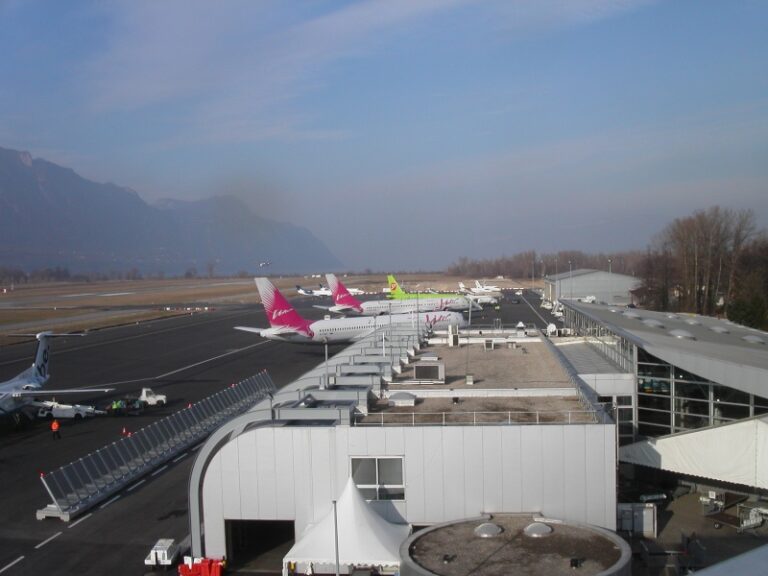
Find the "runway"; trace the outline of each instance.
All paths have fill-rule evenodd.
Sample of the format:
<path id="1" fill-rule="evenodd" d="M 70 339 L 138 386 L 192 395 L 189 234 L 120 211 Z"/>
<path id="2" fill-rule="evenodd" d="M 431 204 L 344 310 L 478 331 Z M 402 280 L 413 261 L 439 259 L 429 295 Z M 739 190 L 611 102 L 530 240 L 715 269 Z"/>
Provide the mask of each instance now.
<path id="1" fill-rule="evenodd" d="M 188 475 L 195 454 L 187 453 L 69 524 L 56 520 L 36 521 L 34 512 L 50 501 L 38 476 L 119 439 L 123 426 L 134 430 L 266 368 L 276 385 L 283 386 L 323 361 L 323 348 L 264 341 L 258 336 L 232 329 L 235 325 L 267 326 L 261 306 L 230 306 L 208 312 L 99 331 L 82 338 L 62 338 L 53 342 L 50 387 L 115 386 L 123 393 L 137 393 L 144 385 L 168 395 L 169 406 L 134 417 L 100 417 L 75 424 L 67 421 L 62 427 L 62 439 L 54 442 L 45 422 L 37 422 L 21 431 L 0 432 L 0 574 L 84 574 L 124 576 L 144 573 L 143 559 L 154 542 L 161 537 L 182 538 L 188 533 L 187 506 Z M 486 310 L 479 318 L 473 315 L 473 323 L 491 324 L 499 316 L 506 326 L 522 320 L 543 327 L 533 308 L 539 304 L 527 296 L 524 302 L 503 305 L 500 313 Z M 0 381 L 13 376 L 31 364 L 35 347 L 33 342 L 0 349 Z M 318 300 L 304 298 L 291 300 L 303 316 L 319 318 L 323 312 L 312 307 Z M 102 405 L 110 401 L 109 395 L 97 395 L 77 401 Z"/>

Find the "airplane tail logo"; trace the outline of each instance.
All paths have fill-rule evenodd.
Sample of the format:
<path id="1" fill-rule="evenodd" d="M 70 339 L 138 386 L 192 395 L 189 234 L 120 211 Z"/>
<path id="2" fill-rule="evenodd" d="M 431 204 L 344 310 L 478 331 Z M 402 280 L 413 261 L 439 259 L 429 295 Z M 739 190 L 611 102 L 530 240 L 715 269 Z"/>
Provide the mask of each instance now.
<path id="1" fill-rule="evenodd" d="M 309 327 L 310 322 L 300 316 L 297 311 L 293 308 L 275 286 L 266 278 L 255 278 L 255 280 L 268 320 L 271 326 L 277 328 L 291 328 L 311 338 L 314 335 Z"/>
<path id="2" fill-rule="evenodd" d="M 35 375 L 43 381 L 47 381 L 49 374 L 49 358 L 50 354 L 49 345 L 49 341 L 47 337 L 50 334 L 45 332 L 36 335 L 37 340 L 39 342 L 33 366 L 34 368 Z"/>
<path id="3" fill-rule="evenodd" d="M 361 313 L 362 309 L 360 301 L 350 294 L 342 282 L 336 278 L 335 274 L 326 274 L 328 285 L 331 290 L 333 301 L 337 305 L 350 307 Z"/>
<path id="4" fill-rule="evenodd" d="M 388 275 L 388 281 L 390 288 L 390 292 L 393 294 L 398 294 L 402 293 L 402 289 L 400 287 L 398 283 L 393 275 Z"/>

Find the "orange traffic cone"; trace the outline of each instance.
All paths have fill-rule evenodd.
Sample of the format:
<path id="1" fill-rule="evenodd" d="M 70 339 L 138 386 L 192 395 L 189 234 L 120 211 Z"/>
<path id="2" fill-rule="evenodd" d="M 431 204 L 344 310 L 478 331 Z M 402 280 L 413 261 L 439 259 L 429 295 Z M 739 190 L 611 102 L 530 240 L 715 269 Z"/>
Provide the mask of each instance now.
<path id="1" fill-rule="evenodd" d="M 123 427 L 121 433 L 122 436 L 126 436 L 128 433 L 126 427 Z"/>

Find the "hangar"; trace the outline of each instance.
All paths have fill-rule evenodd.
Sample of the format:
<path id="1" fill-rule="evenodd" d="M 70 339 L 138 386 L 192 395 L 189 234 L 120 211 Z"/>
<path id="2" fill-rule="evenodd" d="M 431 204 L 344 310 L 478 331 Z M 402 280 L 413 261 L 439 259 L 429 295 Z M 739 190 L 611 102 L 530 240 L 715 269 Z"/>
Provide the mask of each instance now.
<path id="1" fill-rule="evenodd" d="M 277 532 L 296 540 L 327 518 L 333 501 L 340 497 L 350 476 L 365 499 L 387 521 L 421 526 L 493 513 L 530 513 L 614 530 L 616 525 L 616 425 L 599 403 L 596 393 L 579 378 L 562 353 L 538 332 L 474 331 L 460 338 L 456 333 L 433 336 L 426 348 L 424 337 L 406 328 L 384 328 L 351 346 L 219 429 L 200 449 L 191 473 L 189 493 L 192 552 L 195 556 L 224 557 L 239 563 Z"/>
<path id="2" fill-rule="evenodd" d="M 625 305 L 632 302 L 631 291 L 638 287 L 640 283 L 638 278 L 631 276 L 592 269 L 579 269 L 545 277 L 543 298 L 550 302 L 565 300 L 581 300 L 594 297 L 596 302 Z"/>

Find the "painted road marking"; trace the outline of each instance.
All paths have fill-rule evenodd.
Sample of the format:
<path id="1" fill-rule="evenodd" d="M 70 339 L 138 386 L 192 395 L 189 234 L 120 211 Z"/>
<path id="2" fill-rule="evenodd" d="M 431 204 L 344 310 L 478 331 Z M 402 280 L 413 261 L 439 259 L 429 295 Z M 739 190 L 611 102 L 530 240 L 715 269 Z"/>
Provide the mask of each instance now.
<path id="1" fill-rule="evenodd" d="M 1 569 L 0 568 L 0 573 L 2 573 L 9 569 L 21 561 L 25 558 L 24 556 L 20 556 L 15 560 L 10 563 Z"/>
<path id="2" fill-rule="evenodd" d="M 69 529 L 73 528 L 79 524 L 80 523 L 92 516 L 92 513 L 89 513 L 73 523 L 68 526 Z"/>
<path id="3" fill-rule="evenodd" d="M 172 462 L 175 463 L 186 457 L 188 453 L 186 452 L 182 454 L 173 459 Z"/>
<path id="4" fill-rule="evenodd" d="M 119 499 L 120 499 L 121 495 L 117 495 L 100 506 L 100 509 L 104 509 L 105 508 Z"/>
<path id="5" fill-rule="evenodd" d="M 269 343 L 269 340 L 265 340 L 245 347 L 233 350 L 211 358 L 177 369 L 155 377 L 158 380 L 175 374 L 216 360 L 234 354 L 259 346 Z"/>
<path id="6" fill-rule="evenodd" d="M 143 479 L 128 488 L 127 491 L 131 491 L 133 490 L 145 482 L 146 482 L 146 479 Z"/>
<path id="7" fill-rule="evenodd" d="M 154 476 L 155 476 L 161 473 L 168 468 L 168 464 L 167 464 L 156 470 L 149 475 Z"/>
<path id="8" fill-rule="evenodd" d="M 35 549 L 39 549 L 48 543 L 62 534 L 63 532 L 60 531 L 58 532 L 47 539 L 40 543 L 35 546 Z"/>

